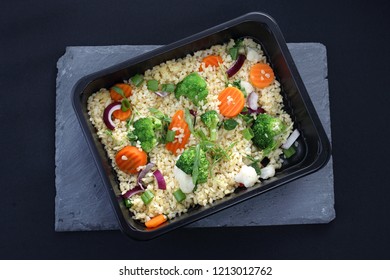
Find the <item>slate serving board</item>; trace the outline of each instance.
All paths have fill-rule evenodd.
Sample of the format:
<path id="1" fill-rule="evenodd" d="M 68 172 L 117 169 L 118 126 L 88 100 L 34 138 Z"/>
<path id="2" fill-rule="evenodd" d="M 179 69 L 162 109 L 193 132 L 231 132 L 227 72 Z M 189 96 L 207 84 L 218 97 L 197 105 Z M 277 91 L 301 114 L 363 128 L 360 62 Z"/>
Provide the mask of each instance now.
<path id="1" fill-rule="evenodd" d="M 55 160 L 56 164 L 55 231 L 64 231 L 110 230 L 119 228 L 108 198 L 72 107 L 71 102 L 71 91 L 76 82 L 82 77 L 158 47 L 149 45 L 132 46 L 67 47 L 65 53 L 58 61 L 57 65 L 58 71 L 56 93 L 56 130 L 55 139 L 56 145 Z M 331 158 L 327 165 L 319 171 L 215 214 L 191 224 L 189 227 L 253 226 L 298 224 L 327 223 L 335 219 L 333 177 L 333 163 Z M 319 43 L 288 43 L 290 51 L 328 136 L 331 140 L 328 85 L 327 76 L 327 60 L 326 47 Z"/>

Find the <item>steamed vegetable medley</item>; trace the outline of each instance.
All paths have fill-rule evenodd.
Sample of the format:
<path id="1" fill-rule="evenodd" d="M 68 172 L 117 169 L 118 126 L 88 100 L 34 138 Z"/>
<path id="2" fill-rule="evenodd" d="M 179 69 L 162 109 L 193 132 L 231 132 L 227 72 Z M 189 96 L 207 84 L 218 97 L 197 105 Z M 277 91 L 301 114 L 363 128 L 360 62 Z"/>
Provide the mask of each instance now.
<path id="1" fill-rule="evenodd" d="M 195 52 L 183 58 L 165 62 L 108 89 L 102 89 L 91 96 L 88 101 L 88 107 L 90 118 L 112 161 L 112 165 L 117 172 L 124 203 L 133 214 L 134 219 L 140 220 L 149 228 L 157 227 L 167 220 L 186 212 L 190 208 L 198 204 L 204 206 L 233 192 L 238 188 L 249 188 L 275 175 L 275 169 L 280 168 L 284 159 L 294 156 L 296 141 L 300 133 L 293 129 L 293 124 L 289 115 L 284 111 L 279 82 L 275 78 L 273 70 L 267 62 L 260 45 L 247 38 Z"/>

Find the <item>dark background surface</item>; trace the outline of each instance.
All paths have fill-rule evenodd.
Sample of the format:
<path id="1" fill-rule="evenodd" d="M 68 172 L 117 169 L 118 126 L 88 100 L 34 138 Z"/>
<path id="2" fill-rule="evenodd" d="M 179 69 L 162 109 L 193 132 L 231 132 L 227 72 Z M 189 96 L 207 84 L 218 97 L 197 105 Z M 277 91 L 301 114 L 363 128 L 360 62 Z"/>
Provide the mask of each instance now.
<path id="1" fill-rule="evenodd" d="M 215 259 L 377 259 L 390 259 L 390 183 L 388 123 L 390 57 L 388 49 L 390 20 L 387 1 L 322 1 L 318 3 L 314 1 L 170 1 L 2 1 L 0 5 L 0 124 L 0 187 L 0 259 Z M 251 11 L 267 12 L 278 22 L 287 42 L 321 42 L 327 47 L 332 128 L 336 208 L 336 218 L 331 224 L 244 228 L 180 229 L 152 241 L 144 242 L 130 240 L 118 231 L 62 233 L 54 232 L 55 163 L 54 156 L 56 61 L 64 54 L 66 46 L 138 44 L 167 44 Z"/>

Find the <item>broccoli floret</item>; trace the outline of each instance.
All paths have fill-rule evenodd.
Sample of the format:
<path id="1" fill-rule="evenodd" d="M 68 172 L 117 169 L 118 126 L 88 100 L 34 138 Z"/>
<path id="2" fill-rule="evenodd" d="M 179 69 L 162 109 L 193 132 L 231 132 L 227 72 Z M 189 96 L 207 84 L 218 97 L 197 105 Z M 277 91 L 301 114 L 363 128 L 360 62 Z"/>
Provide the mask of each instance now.
<path id="1" fill-rule="evenodd" d="M 267 114 L 261 114 L 257 116 L 257 117 L 252 127 L 252 129 L 254 136 L 252 139 L 253 143 L 258 147 L 263 150 L 268 149 L 273 149 L 276 144 L 275 138 L 279 135 L 285 131 L 286 127 L 284 123 L 278 118 L 273 117 Z"/>
<path id="2" fill-rule="evenodd" d="M 217 134 L 218 124 L 220 120 L 219 119 L 218 113 L 214 110 L 213 110 L 205 112 L 201 115 L 201 119 L 204 124 L 209 128 L 210 135 L 210 139 L 211 141 L 215 141 L 217 138 Z"/>
<path id="3" fill-rule="evenodd" d="M 161 121 L 155 118 L 142 118 L 133 123 L 134 129 L 133 133 L 141 143 L 141 146 L 144 151 L 148 153 L 149 152 L 156 146 L 157 142 L 157 138 L 155 132 L 155 130 L 161 129 Z"/>
<path id="4" fill-rule="evenodd" d="M 192 175 L 193 175 L 193 169 L 196 156 L 196 147 L 190 147 L 183 152 L 177 161 L 176 164 L 177 167 L 187 174 Z M 206 153 L 201 149 L 200 150 L 198 175 L 196 183 L 205 183 L 207 180 L 209 172 L 209 162 L 206 157 Z"/>
<path id="5" fill-rule="evenodd" d="M 191 100 L 197 107 L 199 103 L 199 101 L 206 100 L 207 94 L 208 96 L 207 84 L 206 82 L 198 73 L 194 72 L 185 77 L 182 81 L 177 84 L 175 91 L 175 97 L 179 100 L 180 96 L 184 96 Z"/>

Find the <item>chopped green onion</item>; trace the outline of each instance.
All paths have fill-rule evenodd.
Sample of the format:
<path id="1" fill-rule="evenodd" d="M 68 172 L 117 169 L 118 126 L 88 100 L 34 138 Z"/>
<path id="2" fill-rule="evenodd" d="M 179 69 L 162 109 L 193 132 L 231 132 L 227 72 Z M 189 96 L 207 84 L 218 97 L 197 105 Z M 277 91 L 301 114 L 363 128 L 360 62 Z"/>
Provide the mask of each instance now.
<path id="1" fill-rule="evenodd" d="M 249 140 L 253 138 L 254 136 L 254 134 L 251 128 L 247 128 L 242 131 L 243 137 L 247 140 Z"/>
<path id="2" fill-rule="evenodd" d="M 130 103 L 128 99 L 126 98 L 124 98 L 121 103 L 121 110 L 125 112 L 129 110 L 130 108 Z"/>
<path id="3" fill-rule="evenodd" d="M 127 208 L 131 208 L 133 204 L 132 204 L 131 200 L 127 198 L 128 199 L 124 199 L 124 203 Z"/>
<path id="4" fill-rule="evenodd" d="M 173 84 L 163 84 L 162 86 L 162 90 L 163 92 L 167 92 L 171 93 L 174 92 L 175 88 L 175 85 Z"/>
<path id="5" fill-rule="evenodd" d="M 154 194 L 149 190 L 145 190 L 145 191 L 141 196 L 141 198 L 145 205 L 149 204 L 153 199 L 154 198 Z"/>
<path id="6" fill-rule="evenodd" d="M 294 146 L 289 147 L 291 148 L 285 149 L 283 151 L 285 158 L 289 158 L 295 154 L 296 152 L 295 148 L 294 147 Z"/>
<path id="7" fill-rule="evenodd" d="M 147 88 L 152 91 L 157 91 L 158 89 L 158 81 L 156 80 L 151 80 L 147 81 Z"/>
<path id="8" fill-rule="evenodd" d="M 185 198 L 186 200 L 186 195 L 183 193 L 181 189 L 177 189 L 179 190 L 176 190 L 173 194 L 175 198 L 178 202 L 182 202 Z"/>
<path id="9" fill-rule="evenodd" d="M 113 86 L 112 89 L 124 98 L 126 98 L 126 97 L 122 89 L 116 86 Z"/>
<path id="10" fill-rule="evenodd" d="M 110 130 L 105 130 L 105 133 L 110 136 L 112 136 L 112 131 Z"/>
<path id="11" fill-rule="evenodd" d="M 232 119 L 228 119 L 223 122 L 224 129 L 229 131 L 235 129 L 238 124 L 238 122 L 236 120 Z"/>
<path id="12" fill-rule="evenodd" d="M 172 142 L 174 141 L 176 132 L 172 130 L 168 130 L 166 134 L 166 143 Z"/>
<path id="13" fill-rule="evenodd" d="M 144 79 L 142 75 L 138 74 L 136 74 L 136 75 L 130 78 L 132 83 L 137 87 L 139 87 L 142 83 Z"/>

